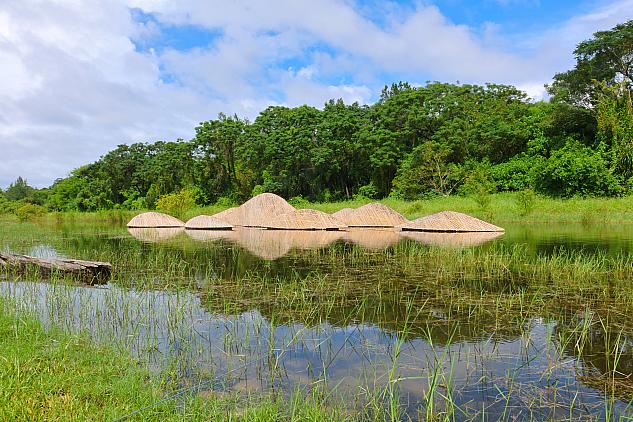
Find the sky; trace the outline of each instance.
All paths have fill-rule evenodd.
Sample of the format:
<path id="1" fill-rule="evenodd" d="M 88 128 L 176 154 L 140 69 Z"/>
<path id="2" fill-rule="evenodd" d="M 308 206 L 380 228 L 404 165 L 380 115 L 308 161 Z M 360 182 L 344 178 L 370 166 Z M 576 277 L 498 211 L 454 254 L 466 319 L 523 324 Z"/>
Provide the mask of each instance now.
<path id="1" fill-rule="evenodd" d="M 0 0 L 0 187 L 5 188 L 20 175 L 35 187 L 49 186 L 55 179 L 67 176 L 72 169 L 94 161 L 119 144 L 193 138 L 195 126 L 222 113 L 253 119 L 268 105 L 295 106 L 305 104 L 321 107 L 329 98 L 369 104 L 375 102 L 383 86 L 400 80 L 423 86 L 427 81 L 514 84 L 537 100 L 547 97 L 543 86 L 557 73 L 574 67 L 573 47 L 596 32 L 633 18 L 633 0 L 560 1 L 532 0 L 437 0 L 433 1 L 323 0 L 208 1 L 195 0 Z"/>

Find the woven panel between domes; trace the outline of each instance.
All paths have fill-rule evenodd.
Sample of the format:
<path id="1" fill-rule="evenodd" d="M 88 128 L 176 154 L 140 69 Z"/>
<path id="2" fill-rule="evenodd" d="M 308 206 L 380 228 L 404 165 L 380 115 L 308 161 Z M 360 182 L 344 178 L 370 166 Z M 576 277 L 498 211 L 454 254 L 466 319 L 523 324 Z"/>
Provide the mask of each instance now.
<path id="1" fill-rule="evenodd" d="M 206 215 L 201 215 L 192 218 L 185 223 L 185 228 L 189 230 L 232 230 L 233 226 L 215 217 Z"/>
<path id="2" fill-rule="evenodd" d="M 281 230 L 341 230 L 346 228 L 346 225 L 331 215 L 323 212 L 311 209 L 300 209 L 285 213 L 265 223 L 263 227 L 270 229 Z"/>
<path id="3" fill-rule="evenodd" d="M 217 219 L 233 226 L 241 226 L 242 222 L 241 213 L 239 207 L 232 207 L 211 216 Z"/>
<path id="4" fill-rule="evenodd" d="M 398 226 L 404 231 L 417 231 L 440 232 L 502 232 L 504 229 L 479 219 L 462 213 L 450 211 L 445 211 L 420 218 L 411 222 Z"/>
<path id="5" fill-rule="evenodd" d="M 400 214 L 387 206 L 379 203 L 371 203 L 348 212 L 339 217 L 339 219 L 350 227 L 395 227 L 406 223 L 409 221 Z"/>
<path id="6" fill-rule="evenodd" d="M 354 211 L 354 209 L 352 208 L 344 208 L 330 215 L 334 216 L 332 217 L 339 219 L 340 221 L 344 221 L 344 220 L 349 213 Z"/>
<path id="7" fill-rule="evenodd" d="M 169 215 L 157 212 L 145 212 L 134 217 L 128 222 L 127 227 L 136 228 L 160 228 L 179 227 L 183 227 L 184 223 L 180 220 Z"/>

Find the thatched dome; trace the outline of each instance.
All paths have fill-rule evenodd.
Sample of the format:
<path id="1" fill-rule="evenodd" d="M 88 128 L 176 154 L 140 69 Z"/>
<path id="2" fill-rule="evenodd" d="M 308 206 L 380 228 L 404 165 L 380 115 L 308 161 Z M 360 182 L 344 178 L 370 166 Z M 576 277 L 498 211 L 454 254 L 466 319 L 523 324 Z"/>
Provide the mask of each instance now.
<path id="1" fill-rule="evenodd" d="M 334 216 L 333 217 L 343 221 L 349 213 L 354 211 L 354 209 L 352 208 L 344 208 L 330 215 Z"/>
<path id="2" fill-rule="evenodd" d="M 453 232 L 449 233 L 443 232 L 433 232 L 407 231 L 402 233 L 405 237 L 421 243 L 433 246 L 455 248 L 472 247 L 481 245 L 503 235 L 503 232 Z"/>
<path id="3" fill-rule="evenodd" d="M 144 228 L 158 228 L 179 227 L 183 227 L 184 223 L 180 220 L 169 215 L 157 212 L 145 212 L 134 217 L 128 222 L 127 227 Z"/>
<path id="4" fill-rule="evenodd" d="M 283 230 L 338 230 L 345 229 L 347 226 L 343 223 L 329 214 L 319 211 L 311 209 L 300 209 L 288 212 L 276 217 L 265 223 L 263 227 L 270 229 Z"/>
<path id="5" fill-rule="evenodd" d="M 247 227 L 263 227 L 271 221 L 281 215 L 296 210 L 289 203 L 279 196 L 271 193 L 263 193 L 252 198 L 243 204 L 238 208 L 241 225 Z"/>
<path id="6" fill-rule="evenodd" d="M 407 222 L 406 218 L 401 215 L 387 206 L 379 203 L 371 203 L 344 213 L 338 217 L 341 221 L 351 227 L 395 227 L 403 224 Z"/>
<path id="7" fill-rule="evenodd" d="M 232 225 L 212 216 L 204 215 L 201 215 L 194 217 L 186 222 L 185 228 L 189 230 L 230 230 L 234 227 Z"/>
<path id="8" fill-rule="evenodd" d="M 241 226 L 242 224 L 241 220 L 239 207 L 233 207 L 225 210 L 212 216 L 213 217 L 219 220 L 229 224 L 233 226 Z"/>
<path id="9" fill-rule="evenodd" d="M 504 229 L 476 218 L 462 213 L 450 211 L 445 211 L 420 218 L 411 222 L 398 226 L 404 231 L 417 231 L 440 232 L 503 232 Z"/>
<path id="10" fill-rule="evenodd" d="M 393 229 L 383 228 L 350 228 L 345 234 L 345 239 L 366 249 L 371 250 L 380 250 L 385 249 L 398 243 L 402 238 L 401 233 Z"/>
<path id="11" fill-rule="evenodd" d="M 146 227 L 140 228 L 130 227 L 127 231 L 135 238 L 143 242 L 149 242 L 153 243 L 158 242 L 165 241 L 176 236 L 184 231 L 183 227 L 150 228 Z"/>

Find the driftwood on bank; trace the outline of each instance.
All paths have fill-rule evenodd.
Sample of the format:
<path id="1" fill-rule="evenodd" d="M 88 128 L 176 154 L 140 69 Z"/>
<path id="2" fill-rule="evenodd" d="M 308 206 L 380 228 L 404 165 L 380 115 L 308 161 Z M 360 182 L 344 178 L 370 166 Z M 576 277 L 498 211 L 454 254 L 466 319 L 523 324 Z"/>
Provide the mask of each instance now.
<path id="1" fill-rule="evenodd" d="M 49 276 L 55 273 L 73 276 L 82 281 L 92 284 L 106 283 L 109 280 L 112 269 L 111 263 L 58 258 L 45 259 L 24 255 L 20 255 L 0 252 L 0 266 L 18 272 L 23 272 L 30 268 L 39 269 L 41 276 Z"/>

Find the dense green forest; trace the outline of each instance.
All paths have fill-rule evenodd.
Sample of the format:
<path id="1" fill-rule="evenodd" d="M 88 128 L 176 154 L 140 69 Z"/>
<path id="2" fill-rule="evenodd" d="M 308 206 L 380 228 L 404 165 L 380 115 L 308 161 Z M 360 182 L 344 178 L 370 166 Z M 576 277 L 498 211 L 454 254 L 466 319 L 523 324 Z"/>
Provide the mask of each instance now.
<path id="1" fill-rule="evenodd" d="M 161 197 L 177 192 L 200 205 L 218 202 L 235 203 L 261 192 L 274 192 L 286 198 L 300 197 L 316 201 L 339 200 L 356 196 L 375 198 L 392 196 L 410 200 L 442 195 L 531 190 L 554 197 L 627 195 L 633 193 L 633 21 L 628 21 L 579 44 L 574 52 L 577 63 L 573 69 L 555 75 L 548 89 L 550 100 L 534 102 L 514 86 L 488 84 L 484 86 L 433 82 L 419 88 L 402 82 L 385 87 L 375 105 L 346 104 L 341 100 L 330 100 L 322 109 L 306 106 L 291 108 L 271 105 L 251 121 L 223 114 L 196 127 L 194 139 L 121 145 L 95 162 L 73 170 L 68 177 L 57 180 L 49 189 L 31 189 L 22 177 L 0 194 L 0 210 L 11 211 L 28 203 L 59 211 L 74 210 L 86 211 L 116 208 L 137 209 L 154 208 Z"/>

